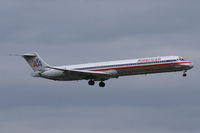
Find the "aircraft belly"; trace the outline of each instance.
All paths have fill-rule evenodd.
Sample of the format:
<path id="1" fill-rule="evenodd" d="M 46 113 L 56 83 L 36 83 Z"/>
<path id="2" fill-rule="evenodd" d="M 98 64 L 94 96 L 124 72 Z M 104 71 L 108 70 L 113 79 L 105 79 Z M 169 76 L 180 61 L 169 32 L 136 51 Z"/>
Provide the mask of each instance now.
<path id="1" fill-rule="evenodd" d="M 84 79 L 83 78 L 79 76 L 68 74 L 64 74 L 63 76 L 59 78 L 59 80 L 66 81 L 80 80 Z"/>
<path id="2" fill-rule="evenodd" d="M 157 73 L 168 72 L 180 71 L 185 70 L 182 67 L 174 65 L 169 65 L 165 66 L 159 66 L 143 67 L 138 67 L 134 68 L 124 69 L 117 70 L 120 76 L 132 75 L 145 74 Z"/>
<path id="3" fill-rule="evenodd" d="M 46 78 L 54 80 L 63 81 L 69 81 L 78 80 L 82 80 L 82 78 L 78 77 L 74 77 L 63 75 L 62 76 L 58 76 L 48 77 L 44 77 Z"/>

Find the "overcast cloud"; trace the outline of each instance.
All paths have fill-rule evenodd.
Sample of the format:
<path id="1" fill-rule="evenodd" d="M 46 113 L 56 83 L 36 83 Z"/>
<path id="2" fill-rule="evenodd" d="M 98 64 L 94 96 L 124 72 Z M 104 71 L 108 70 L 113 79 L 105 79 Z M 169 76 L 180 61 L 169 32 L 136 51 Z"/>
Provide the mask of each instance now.
<path id="1" fill-rule="evenodd" d="M 195 133 L 200 133 L 200 91 L 199 87 L 200 43 L 200 1 L 196 0 L 104 0 L 0 0 L 0 58 L 1 62 L 0 71 L 0 132 L 5 133 L 9 133 L 13 132 L 18 133 L 89 133 L 131 133 L 135 132 L 140 133 L 186 133 L 190 132 Z M 114 80 L 106 81 L 106 88 L 99 88 L 97 84 L 93 87 L 88 86 L 86 81 L 72 82 L 58 82 L 35 78 L 30 77 L 31 69 L 22 58 L 7 56 L 11 53 L 28 53 L 36 51 L 51 65 L 62 65 L 114 60 L 167 55 L 179 55 L 194 62 L 195 66 L 188 74 L 188 78 L 183 78 L 181 72 L 153 75 L 124 77 Z"/>

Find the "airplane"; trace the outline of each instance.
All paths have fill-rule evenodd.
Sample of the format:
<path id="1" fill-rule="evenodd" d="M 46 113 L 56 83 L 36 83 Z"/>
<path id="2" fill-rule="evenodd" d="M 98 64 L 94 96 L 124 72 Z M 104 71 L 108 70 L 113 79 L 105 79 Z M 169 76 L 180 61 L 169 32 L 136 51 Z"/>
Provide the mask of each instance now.
<path id="1" fill-rule="evenodd" d="M 37 77 L 44 78 L 57 81 L 63 81 L 84 80 L 88 80 L 88 84 L 92 86 L 93 85 L 98 81 L 100 87 L 105 87 L 105 81 L 112 78 L 117 78 L 121 76 L 137 75 L 144 74 L 162 73 L 166 72 L 170 72 L 183 71 L 183 76 L 185 77 L 187 76 L 186 72 L 194 66 L 192 62 L 186 60 L 182 57 L 178 56 L 172 56 L 154 57 L 134 59 L 116 61 L 102 62 L 82 64 L 77 65 L 57 66 L 51 66 L 46 63 L 39 55 L 36 51 L 33 53 L 24 54 L 20 55 L 16 55 L 16 56 L 20 56 L 24 58 L 33 70 L 32 76 Z"/>

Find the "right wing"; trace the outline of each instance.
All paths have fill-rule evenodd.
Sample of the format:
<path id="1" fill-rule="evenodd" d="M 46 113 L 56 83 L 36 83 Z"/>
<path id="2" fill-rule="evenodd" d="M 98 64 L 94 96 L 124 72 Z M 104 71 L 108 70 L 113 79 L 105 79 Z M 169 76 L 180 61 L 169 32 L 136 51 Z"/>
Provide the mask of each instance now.
<path id="1" fill-rule="evenodd" d="M 46 67 L 52 69 L 57 70 L 65 72 L 64 73 L 80 77 L 83 79 L 87 79 L 87 80 L 89 79 L 100 80 L 98 81 L 102 80 L 106 80 L 113 77 L 113 75 L 109 73 L 101 72 L 91 71 L 81 70 L 77 70 L 65 69 L 56 67 L 48 66 Z"/>

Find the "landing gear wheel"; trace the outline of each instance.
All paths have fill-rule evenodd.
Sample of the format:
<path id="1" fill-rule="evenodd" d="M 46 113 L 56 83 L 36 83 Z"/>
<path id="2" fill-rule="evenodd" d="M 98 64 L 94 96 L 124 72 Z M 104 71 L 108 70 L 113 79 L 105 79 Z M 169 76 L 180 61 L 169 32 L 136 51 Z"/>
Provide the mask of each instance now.
<path id="1" fill-rule="evenodd" d="M 96 83 L 92 80 L 89 80 L 88 84 L 92 86 L 93 85 Z"/>
<path id="2" fill-rule="evenodd" d="M 188 75 L 185 73 L 184 72 L 183 77 L 186 77 Z"/>
<path id="3" fill-rule="evenodd" d="M 183 77 L 186 77 L 187 76 L 186 71 L 187 73 L 186 69 L 183 73 Z"/>
<path id="4" fill-rule="evenodd" d="M 100 87 L 105 87 L 105 84 L 102 80 L 99 84 Z"/>

